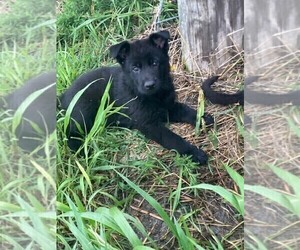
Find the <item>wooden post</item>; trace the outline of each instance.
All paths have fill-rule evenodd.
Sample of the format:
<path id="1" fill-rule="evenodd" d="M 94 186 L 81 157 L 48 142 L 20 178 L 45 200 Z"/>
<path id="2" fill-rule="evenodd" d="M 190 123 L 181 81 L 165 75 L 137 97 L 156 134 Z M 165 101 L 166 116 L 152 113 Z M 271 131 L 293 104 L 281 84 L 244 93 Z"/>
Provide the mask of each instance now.
<path id="1" fill-rule="evenodd" d="M 232 56 L 232 52 L 237 48 L 242 50 L 243 44 L 244 0 L 178 0 L 178 5 L 180 29 L 182 40 L 182 50 L 184 63 L 190 71 L 209 70 L 209 64 L 214 61 L 215 66 L 220 67 L 228 58 Z M 217 55 L 211 58 L 211 54 Z"/>
<path id="2" fill-rule="evenodd" d="M 267 1 L 255 0 L 247 0 L 245 3 L 245 51 L 247 71 L 258 72 L 261 68 L 282 56 L 290 54 L 292 51 L 296 51 L 300 49 L 300 16 L 298 13 L 300 9 L 300 0 L 284 0 L 286 1 L 278 0 Z"/>

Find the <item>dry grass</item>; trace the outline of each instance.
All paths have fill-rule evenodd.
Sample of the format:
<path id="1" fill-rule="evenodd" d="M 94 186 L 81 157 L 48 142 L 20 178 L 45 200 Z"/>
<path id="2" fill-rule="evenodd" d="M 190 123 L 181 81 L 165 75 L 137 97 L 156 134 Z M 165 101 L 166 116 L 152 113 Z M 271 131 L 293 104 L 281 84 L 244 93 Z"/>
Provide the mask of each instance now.
<path id="1" fill-rule="evenodd" d="M 194 172 L 198 183 L 208 183 L 237 190 L 233 182 L 224 169 L 224 164 L 228 164 L 236 170 L 241 172 L 243 168 L 243 154 L 244 148 L 243 139 L 237 126 L 237 117 L 242 116 L 242 110 L 238 107 L 224 107 L 207 103 L 206 106 L 206 112 L 214 115 L 216 122 L 215 127 L 202 133 L 198 136 L 195 135 L 195 130 L 192 126 L 185 124 L 173 124 L 170 126 L 173 131 L 192 143 L 199 146 L 206 151 L 211 158 L 209 167 L 205 166 L 197 168 Z M 242 249 L 243 243 L 243 223 L 241 216 L 237 216 L 237 212 L 220 198 L 216 193 L 205 191 L 200 195 L 195 196 L 187 192 L 181 194 L 180 203 L 180 208 L 175 211 L 175 217 L 179 217 L 190 212 L 194 212 L 193 221 L 198 228 L 201 228 L 201 234 L 191 223 L 190 230 L 195 238 L 207 242 L 211 239 L 212 234 L 217 236 L 220 239 L 225 239 L 223 243 L 226 249 L 233 249 L 237 246 Z M 172 39 L 170 43 L 169 55 L 178 100 L 192 107 L 197 109 L 199 92 L 201 91 L 201 84 L 210 74 L 203 72 L 199 75 L 190 73 L 185 70 L 181 58 L 181 47 L 179 31 L 177 27 L 167 27 L 171 34 Z M 161 249 L 175 249 L 175 239 L 171 237 L 163 222 L 156 214 L 155 210 L 144 200 L 137 196 L 128 208 L 127 212 L 139 218 L 146 227 L 153 239 L 158 240 Z M 170 174 L 165 176 L 160 170 L 156 170 L 155 175 L 149 177 L 141 187 L 149 192 L 167 211 L 171 211 L 169 199 L 170 192 L 176 190 L 180 178 L 178 167 L 167 158 L 167 161 L 170 166 Z M 243 79 L 243 58 L 241 53 L 236 64 L 236 56 L 227 65 L 217 70 L 219 74 L 224 73 L 220 81 L 216 84 L 219 89 L 229 92 L 234 92 L 241 87 Z M 150 145 L 151 149 L 156 148 L 155 154 L 160 158 L 164 158 L 168 151 L 163 149 L 153 142 Z M 161 176 L 163 185 L 157 185 L 157 176 Z M 153 31 L 150 29 L 143 34 L 139 38 L 146 36 Z M 184 179 L 182 179 L 185 185 L 191 185 Z"/>
<path id="2" fill-rule="evenodd" d="M 267 164 L 274 164 L 298 176 L 300 173 L 300 155 L 299 150 L 300 140 L 292 130 L 288 124 L 288 119 L 292 120 L 296 126 L 300 127 L 299 109 L 288 104 L 268 107 L 247 104 L 244 111 L 252 117 L 253 123 L 248 129 L 249 134 L 245 140 L 245 170 L 246 168 L 245 182 L 249 184 L 261 185 L 288 193 L 291 193 L 289 186 L 277 177 L 267 168 Z M 288 216 L 288 211 L 260 196 L 247 193 L 246 198 L 246 207 L 245 228 L 250 231 L 260 239 L 265 241 L 267 246 L 276 249 L 282 249 L 283 246 L 288 246 L 293 249 L 298 249 L 300 245 L 300 236 L 299 219 L 295 216 Z M 256 90 L 264 91 L 272 93 L 286 93 L 291 90 L 299 89 L 300 71 L 300 51 L 294 50 L 281 39 L 281 45 L 265 50 L 258 48 L 252 56 L 249 56 L 248 72 L 254 75 L 261 75 L 261 78 L 252 86 Z M 273 39 L 279 39 L 275 35 Z"/>
<path id="3" fill-rule="evenodd" d="M 295 109 L 289 104 L 277 106 L 266 107 L 259 105 L 248 104 L 245 108 L 247 113 L 253 116 L 255 123 L 255 129 L 253 125 L 249 132 L 253 134 L 257 137 L 257 143 L 253 144 L 247 142 L 246 147 L 248 153 L 258 160 L 256 166 L 262 166 L 266 163 L 272 163 L 276 161 L 281 164 L 290 163 L 299 166 L 300 160 L 299 150 L 297 148 L 297 141 L 287 123 L 287 118 L 293 119 L 296 124 L 300 124 L 299 118 Z M 286 93 L 293 89 L 299 88 L 300 74 L 299 70 L 300 66 L 300 51 L 292 52 L 288 50 L 288 47 L 283 44 L 280 48 L 273 48 L 269 49 L 268 54 L 273 60 L 259 68 L 249 67 L 253 75 L 261 75 L 261 77 L 257 82 L 253 84 L 253 89 L 272 93 Z M 260 56 L 265 57 L 264 53 L 259 54 L 258 51 L 250 61 L 260 60 Z"/>
<path id="4" fill-rule="evenodd" d="M 217 129 L 217 149 L 205 134 L 196 138 L 193 131 L 189 125 L 175 125 L 174 127 L 180 134 L 184 134 L 188 140 L 190 140 L 197 145 L 204 144 L 209 155 L 214 157 L 213 166 L 219 169 L 221 169 L 224 163 L 230 163 L 235 162 L 237 169 L 242 168 L 243 164 L 243 141 L 237 130 L 236 121 L 236 112 L 227 112 L 230 108 L 217 105 L 206 104 L 206 112 L 214 115 L 216 119 L 215 129 Z M 194 74 L 190 74 L 184 70 L 181 62 L 180 45 L 179 39 L 172 43 L 171 44 L 170 52 L 171 58 L 171 64 L 176 65 L 174 73 L 174 84 L 175 84 L 179 101 L 186 103 L 197 109 L 199 92 L 201 91 L 200 85 L 202 81 L 210 76 L 207 74 L 200 77 Z M 226 71 L 233 65 L 230 63 L 225 67 L 218 70 L 218 72 L 223 72 L 225 73 L 219 82 L 215 84 L 218 90 L 229 92 L 227 93 L 234 92 L 240 87 L 243 80 L 243 69 L 242 65 L 238 65 L 230 71 Z M 176 28 L 173 32 L 177 32 Z M 242 64 L 242 57 L 240 59 Z"/>

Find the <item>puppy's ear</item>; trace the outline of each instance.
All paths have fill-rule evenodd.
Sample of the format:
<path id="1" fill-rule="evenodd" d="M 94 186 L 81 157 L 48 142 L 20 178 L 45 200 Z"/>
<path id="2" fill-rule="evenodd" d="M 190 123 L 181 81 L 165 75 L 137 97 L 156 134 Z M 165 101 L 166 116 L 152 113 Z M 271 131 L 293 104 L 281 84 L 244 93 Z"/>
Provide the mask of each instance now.
<path id="1" fill-rule="evenodd" d="M 126 58 L 128 54 L 130 49 L 130 45 L 128 41 L 124 41 L 120 43 L 112 46 L 109 48 L 111 57 L 112 57 L 117 60 L 120 64 L 124 64 Z"/>
<path id="2" fill-rule="evenodd" d="M 168 51 L 168 39 L 170 39 L 170 34 L 167 30 L 163 30 L 156 33 L 151 34 L 149 37 L 150 42 L 156 47 L 161 49 L 166 52 Z"/>

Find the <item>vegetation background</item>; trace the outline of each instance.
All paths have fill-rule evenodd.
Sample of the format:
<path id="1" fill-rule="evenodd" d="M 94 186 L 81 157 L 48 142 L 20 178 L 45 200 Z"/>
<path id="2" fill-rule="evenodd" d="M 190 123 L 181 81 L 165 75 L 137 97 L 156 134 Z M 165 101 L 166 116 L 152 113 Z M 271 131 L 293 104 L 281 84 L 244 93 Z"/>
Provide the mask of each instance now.
<path id="1" fill-rule="evenodd" d="M 218 108 L 209 105 L 217 120 L 222 119 L 224 123 L 219 129 L 216 125 L 212 130 L 204 129 L 199 135 L 195 135 L 195 129 L 187 125 L 171 125 L 174 130 L 189 140 L 205 149 L 211 157 L 209 166 L 199 166 L 186 157 L 181 157 L 174 152 L 169 152 L 153 142 L 147 140 L 138 132 L 120 128 L 104 128 L 105 117 L 97 121 L 93 135 L 86 138 L 86 151 L 93 150 L 93 154 L 82 157 L 72 155 L 67 148 L 63 133 L 67 117 L 62 117 L 58 122 L 58 131 L 59 135 L 57 165 L 57 196 L 59 217 L 58 222 L 58 248 L 70 249 L 80 245 L 85 249 L 167 249 L 222 249 L 241 248 L 243 244 L 242 222 L 243 216 L 242 194 L 237 187 L 242 187 L 242 177 L 236 171 L 242 170 L 242 111 L 240 107 Z M 108 47 L 127 39 L 139 38 L 147 35 L 154 31 L 156 26 L 155 17 L 158 11 L 159 1 L 85 1 L 61 1 L 57 18 L 57 71 L 58 75 L 57 88 L 58 93 L 62 93 L 79 75 L 93 68 L 115 64 L 109 56 Z M 168 29 L 171 33 L 170 50 L 171 64 L 178 93 L 179 99 L 197 109 L 205 102 L 202 98 L 198 99 L 201 81 L 208 75 L 193 75 L 185 70 L 181 62 L 180 39 L 178 28 L 177 5 L 175 1 L 164 1 L 159 23 L 160 29 Z M 235 80 L 232 89 L 239 87 L 242 74 L 242 55 L 235 69 L 227 75 Z M 114 111 L 110 106 L 100 111 L 108 116 Z M 233 157 L 227 148 L 230 144 L 237 149 Z M 219 142 L 230 135 L 234 135 L 228 142 Z M 230 125 L 229 129 L 224 128 L 225 124 Z M 102 102 L 109 98 L 104 95 Z M 220 147 L 222 152 L 216 152 Z"/>
<path id="2" fill-rule="evenodd" d="M 2 249 L 55 249 L 55 238 L 59 249 L 244 249 L 243 234 L 244 199 L 243 184 L 243 137 L 254 146 L 260 142 L 255 128 L 249 133 L 243 129 L 243 109 L 237 106 L 218 107 L 203 100 L 200 89 L 201 82 L 208 76 L 208 72 L 189 73 L 181 62 L 181 50 L 176 1 L 164 1 L 159 27 L 171 31 L 170 56 L 173 76 L 179 99 L 200 111 L 204 108 L 215 116 L 216 122 L 214 128 L 197 131 L 188 125 L 178 124 L 168 126 L 191 142 L 202 147 L 210 157 L 208 166 L 198 166 L 185 157 L 181 157 L 144 138 L 139 132 L 120 128 L 105 128 L 105 118 L 116 110 L 104 106 L 99 109 L 104 115 L 97 123 L 93 132 L 85 140 L 86 150 L 95 154 L 81 156 L 72 154 L 67 147 L 64 130 L 69 118 L 59 113 L 57 125 L 58 140 L 54 133 L 45 143 L 44 149 L 47 157 L 39 157 L 21 151 L 16 144 L 16 139 L 10 128 L 12 118 L 7 111 L 1 111 L 0 164 L 0 236 Z M 1 96 L 22 85 L 25 80 L 54 68 L 56 44 L 57 93 L 62 93 L 77 76 L 93 68 L 114 64 L 108 53 L 109 46 L 125 39 L 140 38 L 155 30 L 155 16 L 158 12 L 159 1 L 134 0 L 129 2 L 124 0 L 117 1 L 67 0 L 57 1 L 56 12 L 56 22 L 53 1 L 23 0 L 10 0 L 0 4 L 0 29 L 1 45 L 0 60 Z M 274 213 L 288 223 L 299 217 L 299 186 L 299 177 L 279 168 L 274 165 L 266 166 L 282 179 L 279 183 L 282 190 L 246 185 L 247 191 L 269 198 L 269 206 L 280 208 L 281 214 Z M 237 57 L 222 69 L 223 77 L 227 84 L 218 88 L 228 91 L 239 89 L 243 78 L 244 61 L 242 48 Z M 271 236 L 262 241 L 249 231 L 250 239 L 246 246 L 250 249 L 266 249 L 267 243 L 271 242 L 287 248 L 297 246 L 299 238 L 288 239 L 285 234 L 292 228 L 288 226 L 278 233 L 270 232 Z M 293 107 L 288 118 L 284 118 L 289 124 L 287 131 L 295 141 L 299 141 L 299 128 L 296 117 L 299 117 L 299 110 Z M 47 149 L 56 142 L 57 156 L 52 158 Z M 273 112 L 256 110 L 259 117 Z M 281 109 L 274 116 L 282 118 L 285 111 Z M 263 169 L 258 169 L 255 174 L 262 177 Z M 286 188 L 291 179 L 293 184 L 290 189 Z M 109 96 L 103 96 L 103 103 Z M 264 181 L 270 177 L 264 176 Z"/>
<path id="3" fill-rule="evenodd" d="M 0 249 L 55 249 L 56 232 L 55 165 L 56 159 L 55 154 L 51 154 L 51 148 L 55 148 L 56 136 L 55 132 L 48 137 L 41 148 L 46 156 L 37 156 L 34 152 L 28 153 L 22 151 L 18 146 L 16 137 L 11 125 L 18 115 L 13 115 L 9 110 L 1 109 L 0 114 Z M 55 8 L 52 1 L 23 0 L 0 1 L 0 97 L 13 91 L 23 85 L 25 81 L 42 73 L 55 69 L 56 36 L 55 27 Z M 25 107 L 28 103 L 24 102 L 19 108 Z"/>

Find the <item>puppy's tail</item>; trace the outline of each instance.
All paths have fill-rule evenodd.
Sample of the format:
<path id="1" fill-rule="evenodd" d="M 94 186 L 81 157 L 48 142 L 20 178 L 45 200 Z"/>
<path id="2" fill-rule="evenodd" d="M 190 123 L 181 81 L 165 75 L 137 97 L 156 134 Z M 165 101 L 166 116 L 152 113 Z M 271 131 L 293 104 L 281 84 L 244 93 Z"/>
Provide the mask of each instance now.
<path id="1" fill-rule="evenodd" d="M 255 104 L 265 105 L 267 106 L 278 105 L 288 103 L 290 103 L 294 105 L 300 105 L 300 90 L 291 92 L 284 94 L 274 94 L 259 92 L 254 91 L 249 89 L 250 90 L 247 90 L 246 100 L 248 103 Z"/>
<path id="2" fill-rule="evenodd" d="M 210 101 L 215 104 L 224 105 L 228 105 L 236 103 L 239 103 L 240 105 L 244 105 L 244 97 L 247 103 L 254 104 L 264 105 L 268 106 L 282 104 L 286 103 L 290 103 L 294 105 L 300 105 L 300 90 L 298 90 L 283 94 L 274 94 L 262 92 L 258 92 L 251 89 L 247 88 L 250 84 L 256 81 L 260 76 L 250 76 L 245 79 L 245 83 L 246 95 L 244 95 L 244 90 L 237 92 L 233 94 L 228 94 L 216 91 L 211 88 L 211 85 L 218 80 L 219 76 L 214 76 L 209 78 L 203 82 L 202 87 L 205 97 Z"/>
<path id="3" fill-rule="evenodd" d="M 278 105 L 286 103 L 290 103 L 294 105 L 300 105 L 300 90 L 294 91 L 288 93 L 280 94 L 274 94 L 262 92 L 255 91 L 251 89 L 247 88 L 247 86 L 256 81 L 259 77 L 260 76 L 251 76 L 245 79 L 245 86 L 246 92 L 245 99 L 248 103 L 253 104 L 257 104 L 269 106 L 274 105 Z"/>
<path id="4" fill-rule="evenodd" d="M 241 105 L 244 105 L 244 91 L 239 91 L 233 94 L 228 94 L 216 91 L 212 89 L 211 85 L 218 80 L 219 76 L 214 76 L 210 78 L 209 78 L 203 82 L 202 87 L 202 89 L 206 98 L 211 102 L 215 104 L 224 105 L 228 105 L 238 103 Z"/>

